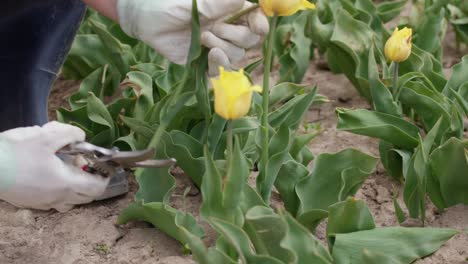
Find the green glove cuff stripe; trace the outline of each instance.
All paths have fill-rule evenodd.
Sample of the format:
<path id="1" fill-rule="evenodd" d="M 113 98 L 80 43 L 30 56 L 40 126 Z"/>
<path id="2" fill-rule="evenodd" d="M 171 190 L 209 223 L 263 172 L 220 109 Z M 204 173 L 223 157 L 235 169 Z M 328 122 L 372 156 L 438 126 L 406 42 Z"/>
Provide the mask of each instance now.
<path id="1" fill-rule="evenodd" d="M 6 192 L 14 185 L 17 172 L 17 166 L 16 161 L 13 154 L 13 149 L 11 145 L 7 140 L 0 138 L 0 193 Z"/>

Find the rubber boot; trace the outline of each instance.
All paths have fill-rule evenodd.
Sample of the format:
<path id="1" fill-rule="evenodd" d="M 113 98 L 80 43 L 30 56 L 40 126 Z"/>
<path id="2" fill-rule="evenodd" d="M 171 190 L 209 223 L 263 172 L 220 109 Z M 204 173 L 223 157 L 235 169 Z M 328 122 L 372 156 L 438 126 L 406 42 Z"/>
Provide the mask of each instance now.
<path id="1" fill-rule="evenodd" d="M 86 7 L 81 0 L 5 0 L 0 2 L 0 132 L 13 128 L 38 125 L 42 125 L 48 122 L 48 99 L 50 90 L 67 55 L 85 12 Z M 113 197 L 128 192 L 128 182 L 124 174 L 113 178 L 106 193 L 100 199 Z"/>

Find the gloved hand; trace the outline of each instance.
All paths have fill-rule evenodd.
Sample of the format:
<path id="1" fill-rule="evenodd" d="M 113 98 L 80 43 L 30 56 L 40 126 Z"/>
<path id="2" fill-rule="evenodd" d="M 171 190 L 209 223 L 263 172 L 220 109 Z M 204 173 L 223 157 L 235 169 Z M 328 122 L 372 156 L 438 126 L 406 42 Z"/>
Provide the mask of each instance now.
<path id="1" fill-rule="evenodd" d="M 72 209 L 74 205 L 89 203 L 104 192 L 110 180 L 83 172 L 81 169 L 66 164 L 56 156 L 56 152 L 68 144 L 86 139 L 83 131 L 76 127 L 55 122 L 51 122 L 41 127 L 35 127 L 19 128 L 0 133 L 0 199 L 8 202 L 18 207 L 44 210 L 55 209 L 62 212 Z"/>
<path id="2" fill-rule="evenodd" d="M 178 64 L 186 64 L 191 40 L 191 18 L 192 0 L 118 0 L 118 14 L 120 25 L 127 34 L 143 41 L 171 61 Z M 232 63 L 240 61 L 245 56 L 245 50 L 253 47 L 259 43 L 262 35 L 267 35 L 269 28 L 268 20 L 259 8 L 244 17 L 244 25 L 225 24 L 223 21 L 240 11 L 251 6 L 250 2 L 243 0 L 199 0 L 198 5 L 202 30 L 201 40 L 203 45 L 210 49 L 209 56 L 210 75 L 216 75 L 220 66 L 229 69 Z"/>

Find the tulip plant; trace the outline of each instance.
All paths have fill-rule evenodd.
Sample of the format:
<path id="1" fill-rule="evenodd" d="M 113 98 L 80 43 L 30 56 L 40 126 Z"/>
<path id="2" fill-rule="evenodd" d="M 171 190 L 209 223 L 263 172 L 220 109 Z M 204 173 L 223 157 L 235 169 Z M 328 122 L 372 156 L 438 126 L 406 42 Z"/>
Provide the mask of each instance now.
<path id="1" fill-rule="evenodd" d="M 468 168 L 466 156 L 466 144 L 463 133 L 464 127 L 463 121 L 467 115 L 468 91 L 465 86 L 468 82 L 467 76 L 462 76 L 462 72 L 468 72 L 468 57 L 463 58 L 462 62 L 452 68 L 453 73 L 450 78 L 444 77 L 440 61 L 436 58 L 441 54 L 440 35 L 443 30 L 442 17 L 434 14 L 443 12 L 444 6 L 435 3 L 426 5 L 426 17 L 414 28 L 404 27 L 400 31 L 397 27 L 391 36 L 382 28 L 385 17 L 380 14 L 378 9 L 360 7 L 348 7 L 346 11 L 342 9 L 335 12 L 334 26 L 321 23 L 320 13 L 312 13 L 309 19 L 313 37 L 320 38 L 318 42 L 328 46 L 328 61 L 332 70 L 343 72 L 363 95 L 371 101 L 375 111 L 338 109 L 338 129 L 381 139 L 380 152 L 383 164 L 389 175 L 404 183 L 403 196 L 411 218 L 419 218 L 422 226 L 425 220 L 426 194 L 439 209 L 444 209 L 457 204 L 468 204 L 464 191 L 468 186 L 468 180 L 465 172 Z M 337 32 L 353 29 L 357 36 L 341 36 Z M 401 223 L 406 219 L 399 205 L 395 204 Z M 347 61 L 335 57 L 336 53 L 351 58 Z M 325 5 L 333 6 L 333 1 L 324 1 Z M 353 17 L 352 13 L 361 13 L 366 15 Z M 441 160 L 442 156 L 453 157 L 449 160 Z M 413 32 L 417 34 L 413 41 Z M 429 36 L 422 34 L 431 32 Z M 392 68 L 394 79 L 392 84 Z"/>
<path id="2" fill-rule="evenodd" d="M 139 188 L 134 201 L 119 215 L 118 224 L 136 220 L 146 221 L 173 237 L 189 250 L 198 263 L 410 263 L 435 251 L 459 231 L 448 229 L 393 227 L 378 228 L 367 205 L 353 197 L 378 164 L 376 158 L 354 149 L 314 156 L 307 146 L 321 130 L 318 125 L 304 123 L 304 117 L 310 107 L 326 103 L 328 99 L 317 93 L 317 88 L 300 84 L 316 48 L 325 56 L 332 70 L 346 75 L 362 95 L 372 103 L 374 111 L 338 109 L 339 129 L 380 139 L 381 159 L 389 175 L 405 184 L 403 195 L 410 217 L 424 219 L 426 193 L 440 209 L 467 202 L 467 143 L 463 136 L 463 120 L 468 113 L 468 57 L 454 67 L 451 78 L 445 78 L 438 60 L 440 41 L 436 34 L 428 39 L 435 45 L 419 46 L 428 27 L 405 25 L 391 34 L 382 25 L 398 15 L 407 1 L 384 2 L 377 5 L 367 0 L 319 0 L 314 4 L 305 0 L 261 0 L 253 7 L 229 19 L 231 23 L 255 8 L 261 8 L 270 19 L 270 32 L 264 43 L 263 58 L 237 71 L 220 70 L 220 76 L 207 80 L 207 51 L 201 47 L 197 1 L 193 0 L 193 32 L 188 64 L 183 66 L 170 63 L 144 44 L 128 38 L 117 25 L 91 11 L 82 26 L 62 72 L 67 78 L 82 79 L 79 91 L 70 97 L 70 109 L 59 109 L 59 120 L 84 128 L 91 143 L 106 146 L 117 146 L 122 149 L 156 148 L 157 158 L 176 157 L 179 166 L 200 190 L 203 200 L 199 214 L 218 237 L 212 246 L 202 242 L 207 231 L 193 215 L 171 206 L 170 200 L 176 182 L 169 169 L 145 169 L 134 172 Z M 263 86 L 253 84 L 248 75 L 262 63 L 264 71 Z M 315 228 L 327 218 L 326 246 L 314 236 Z M 270 86 L 272 64 L 280 63 L 280 81 Z M 270 204 L 271 194 L 276 191 L 285 205 L 274 209 Z M 395 201 L 399 221 L 403 222 L 406 216 L 400 205 Z M 258 171 L 255 185 L 249 181 Z"/>
<path id="3" fill-rule="evenodd" d="M 467 46 L 468 40 L 468 34 L 467 30 L 468 26 L 468 5 L 466 1 L 458 0 L 454 0 L 449 3 L 447 7 L 448 11 L 448 20 L 453 26 L 456 33 L 458 47 L 460 48 L 462 42 Z"/>

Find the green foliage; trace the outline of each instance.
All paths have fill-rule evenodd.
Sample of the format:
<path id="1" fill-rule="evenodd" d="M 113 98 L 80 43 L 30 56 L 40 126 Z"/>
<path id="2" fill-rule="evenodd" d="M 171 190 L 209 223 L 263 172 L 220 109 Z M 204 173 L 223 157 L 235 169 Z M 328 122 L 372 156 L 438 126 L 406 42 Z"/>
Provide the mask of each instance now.
<path id="1" fill-rule="evenodd" d="M 377 138 L 384 140 L 402 148 L 412 149 L 418 145 L 418 137 L 419 131 L 418 127 L 407 121 L 401 118 L 399 118 L 383 113 L 365 110 L 355 110 L 337 109 L 337 113 L 339 118 L 338 129 L 354 133 Z"/>
<path id="2" fill-rule="evenodd" d="M 280 75 L 280 82 L 287 82 L 300 83 L 303 79 L 308 68 L 310 59 L 313 55 L 311 51 L 312 40 L 305 35 L 305 30 L 304 26 L 307 20 L 307 13 L 300 13 L 294 16 L 282 18 L 282 19 L 275 35 L 275 52 L 279 59 L 279 63 L 281 64 Z"/>
<path id="3" fill-rule="evenodd" d="M 310 177 L 302 179 L 296 186 L 296 192 L 300 201 L 297 217 L 301 223 L 305 225 L 312 230 L 327 216 L 329 206 L 346 199 L 350 196 L 354 196 L 369 175 L 374 171 L 377 161 L 377 159 L 355 150 L 346 150 L 336 154 L 322 154 L 318 156 L 313 170 Z"/>
<path id="4" fill-rule="evenodd" d="M 371 230 L 377 227 L 376 226 L 373 217 L 370 211 L 365 202 L 352 198 L 348 198 L 347 200 L 333 205 L 329 207 L 329 216 L 327 226 L 327 236 L 329 245 L 332 246 L 334 245 L 335 234 L 344 234 L 367 230 Z"/>
<path id="5" fill-rule="evenodd" d="M 330 244 L 333 258 L 336 263 L 411 263 L 415 260 L 430 254 L 440 247 L 442 243 L 459 232 L 450 229 L 410 228 L 393 227 L 385 228 L 376 228 L 374 222 L 373 218 L 364 202 L 352 199 L 346 201 L 332 206 L 330 210 L 329 222 L 327 228 L 327 234 Z"/>
<path id="6" fill-rule="evenodd" d="M 221 247 L 219 243 L 214 247 L 208 248 L 195 236 L 184 228 L 180 226 L 185 236 L 193 238 L 188 243 L 194 254 L 194 258 L 200 263 L 212 263 L 217 260 L 226 263 L 339 263 L 374 263 L 378 260 L 384 263 L 411 263 L 416 259 L 429 255 L 439 248 L 443 242 L 455 235 L 457 231 L 449 229 L 405 228 L 398 227 L 382 228 L 376 228 L 370 210 L 363 202 L 352 198 L 342 202 L 331 205 L 327 233 L 330 243 L 330 249 L 326 248 L 311 232 L 285 211 L 281 211 L 277 214 L 270 208 L 263 206 L 254 206 L 246 213 L 244 226 L 240 227 L 220 219 L 210 218 L 209 222 L 222 237 L 230 247 Z M 233 253 L 225 249 L 234 249 Z"/>
<path id="7" fill-rule="evenodd" d="M 459 139 L 452 138 L 444 144 L 436 149 L 430 154 L 429 161 L 430 174 L 428 177 L 428 191 L 432 201 L 441 209 L 455 205 L 459 203 L 468 204 L 468 199 L 466 192 L 468 185 L 468 178 L 466 174 L 468 170 L 468 163 L 466 145 Z"/>
<path id="8" fill-rule="evenodd" d="M 428 173 L 427 167 L 429 154 L 434 145 L 436 136 L 440 127 L 440 120 L 431 132 L 430 131 L 424 140 L 420 139 L 420 143 L 408 164 L 408 169 L 405 176 L 404 199 L 409 211 L 411 217 L 414 218 L 421 217 L 422 222 L 424 223 L 425 217 L 425 199 Z"/>
<path id="9" fill-rule="evenodd" d="M 455 235 L 458 231 L 448 229 L 412 228 L 390 227 L 336 235 L 333 250 L 333 257 L 337 263 L 377 263 L 373 261 L 385 259 L 385 262 L 378 263 L 411 263 L 415 260 L 430 254 L 444 243 L 448 239 Z"/>
<path id="10" fill-rule="evenodd" d="M 116 224 L 124 224 L 133 220 L 142 220 L 150 223 L 162 230 L 172 237 L 184 244 L 190 242 L 181 233 L 180 227 L 175 224 L 175 220 L 178 214 L 177 210 L 163 203 L 153 202 L 149 203 L 136 203 L 132 204 L 122 212 Z M 190 215 L 185 215 L 183 220 L 184 222 L 184 227 L 197 238 L 204 236 L 204 231 L 197 225 L 195 218 Z"/>
<path id="11" fill-rule="evenodd" d="M 337 109 L 339 119 L 338 128 L 345 131 L 381 139 L 380 150 L 383 165 L 391 176 L 405 183 L 405 202 L 411 216 L 415 218 L 420 217 L 423 222 L 425 215 L 425 195 L 429 194 L 433 203 L 441 209 L 449 207 L 460 203 L 467 204 L 466 200 L 458 192 L 454 192 L 450 203 L 445 203 L 441 197 L 438 181 L 435 177 L 441 177 L 448 174 L 443 173 L 436 167 L 429 167 L 430 159 L 433 152 L 440 153 L 440 148 L 447 142 L 459 141 L 459 148 L 456 155 L 444 147 L 445 155 L 452 155 L 451 168 L 463 168 L 466 164 L 466 158 L 461 141 L 464 128 L 463 120 L 466 116 L 465 106 L 467 101 L 460 91 L 468 81 L 468 77 L 461 75 L 461 70 L 466 68 L 466 58 L 459 64 L 454 66 L 454 75 L 448 80 L 444 80 L 444 86 L 437 86 L 438 79 L 432 79 L 421 72 L 408 72 L 401 77 L 398 83 L 396 96 L 392 101 L 399 104 L 402 111 L 402 115 L 394 115 L 393 110 L 387 111 L 383 103 L 374 111 Z M 466 175 L 452 173 L 444 178 L 445 184 L 461 186 L 466 186 Z M 432 61 L 428 60 L 423 65 L 432 65 Z M 411 119 L 402 117 L 405 112 Z M 424 141 L 420 141 L 419 137 L 424 137 Z"/>
<path id="12" fill-rule="evenodd" d="M 383 23 L 388 21 L 399 15 L 404 6 L 407 1 L 384 2 L 376 6 L 371 1 L 365 0 L 356 1 L 346 0 L 342 1 L 334 0 L 322 0 L 317 2 L 318 8 L 316 12 L 310 12 L 308 22 L 306 33 L 318 46 L 320 51 L 326 54 L 329 65 L 333 72 L 345 74 L 362 96 L 372 102 L 370 76 L 375 75 L 372 71 L 376 69 L 368 66 L 369 62 L 373 59 L 369 54 L 369 50 L 374 49 L 375 57 L 382 66 L 381 72 L 383 76 L 383 80 L 390 80 L 390 75 L 383 54 L 383 46 L 389 34 L 385 29 Z"/>
<path id="13" fill-rule="evenodd" d="M 403 25 L 412 27 L 414 33 L 413 50 L 411 56 L 404 62 L 400 63 L 398 83 L 393 87 L 389 85 L 394 64 L 388 65 L 382 53 L 385 42 L 389 35 L 383 24 L 393 17 L 382 16 L 382 12 L 397 16 L 405 4 L 397 1 L 376 6 L 368 1 L 342 1 L 324 0 L 318 2 L 319 9 L 309 14 L 308 29 L 307 33 L 327 56 L 330 68 L 335 72 L 345 74 L 361 94 L 371 101 L 375 111 L 338 109 L 338 129 L 380 139 L 380 153 L 384 167 L 391 176 L 405 184 L 405 201 L 411 217 L 420 217 L 424 222 L 425 202 L 425 195 L 428 194 L 432 201 L 441 209 L 461 203 L 467 204 L 466 200 L 455 192 L 450 203 L 444 202 L 440 194 L 439 175 L 448 175 L 433 167 L 429 166 L 431 154 L 447 143 L 463 139 L 464 125 L 468 108 L 468 76 L 461 73 L 468 71 L 466 55 L 459 64 L 453 66 L 453 75 L 449 78 L 445 77 L 441 66 L 442 50 L 441 44 L 446 32 L 445 16 L 453 20 L 453 15 L 464 16 L 460 11 L 464 6 L 456 1 L 415 1 L 411 18 Z M 461 143 L 456 156 L 452 156 L 452 168 L 463 168 L 466 163 L 466 155 L 462 152 L 463 147 Z M 463 186 L 467 175 L 455 174 L 455 177 L 444 177 L 445 184 Z"/>
<path id="14" fill-rule="evenodd" d="M 70 97 L 70 108 L 58 110 L 59 120 L 85 129 L 89 141 L 102 146 L 117 146 L 121 149 L 156 148 L 156 158 L 177 158 L 179 166 L 200 189 L 203 199 L 199 216 L 218 234 L 215 245 L 205 245 L 203 238 L 206 233 L 194 216 L 168 204 L 176 182 L 169 169 L 140 169 L 135 174 L 139 187 L 133 203 L 120 214 L 118 225 L 137 220 L 149 222 L 190 249 L 195 260 L 200 263 L 409 263 L 433 252 L 457 232 L 445 229 L 377 228 L 369 209 L 364 202 L 352 198 L 376 167 L 377 159 L 352 148 L 333 154 L 320 153 L 316 159 L 307 146 L 320 132 L 319 124 L 304 124 L 304 118 L 310 108 L 328 101 L 318 93 L 316 87 L 300 85 L 316 48 L 327 57 L 331 70 L 345 74 L 362 95 L 372 102 L 375 111 L 338 109 L 339 129 L 380 139 L 380 151 L 383 164 L 391 176 L 405 183 L 404 199 L 411 216 L 424 218 L 426 193 L 440 209 L 466 202 L 467 172 L 467 145 L 463 138 L 463 120 L 468 112 L 467 58 L 453 68 L 453 76 L 447 80 L 442 73 L 440 45 L 444 15 L 459 12 L 448 6 L 425 7 L 432 13 L 418 25 L 414 51 L 408 61 L 400 65 L 401 78 L 396 87 L 388 87 L 393 66 L 387 64 L 382 49 L 389 34 L 383 25 L 399 15 L 407 1 L 395 1 L 376 4 L 369 0 L 319 0 L 317 11 L 303 12 L 280 20 L 275 36 L 275 53 L 281 65 L 279 82 L 271 89 L 268 117 L 269 139 L 267 169 L 257 177 L 256 188 L 249 185 L 249 178 L 260 160 L 260 133 L 261 99 L 257 94 L 250 115 L 230 123 L 213 113 L 213 94 L 208 90 L 207 70 L 207 49 L 201 47 L 201 31 L 197 5 L 193 0 L 192 40 L 188 63 L 184 66 L 169 63 L 149 47 L 126 36 L 116 24 L 91 11 L 82 26 L 62 72 L 68 77 L 82 80 L 79 91 Z M 327 218 L 328 249 L 312 234 L 318 224 Z M 284 202 L 284 208 L 274 210 L 268 203 L 275 187 Z M 400 222 L 404 221 L 404 213 L 395 198 L 395 205 Z M 232 151 L 227 150 L 230 131 L 234 136 Z M 261 63 L 262 58 L 245 69 L 250 72 Z M 426 43 L 423 34 L 432 34 Z M 315 159 L 311 170 L 308 166 Z"/>
<path id="15" fill-rule="evenodd" d="M 291 140 L 290 129 L 286 126 L 281 126 L 278 132 L 274 135 L 272 137 L 270 141 L 269 150 L 270 157 L 266 165 L 268 173 L 266 176 L 262 171 L 257 179 L 257 185 L 259 190 L 262 197 L 266 201 L 270 200 L 271 191 L 283 163 L 287 160 L 289 156 L 289 152 L 291 145 Z"/>

